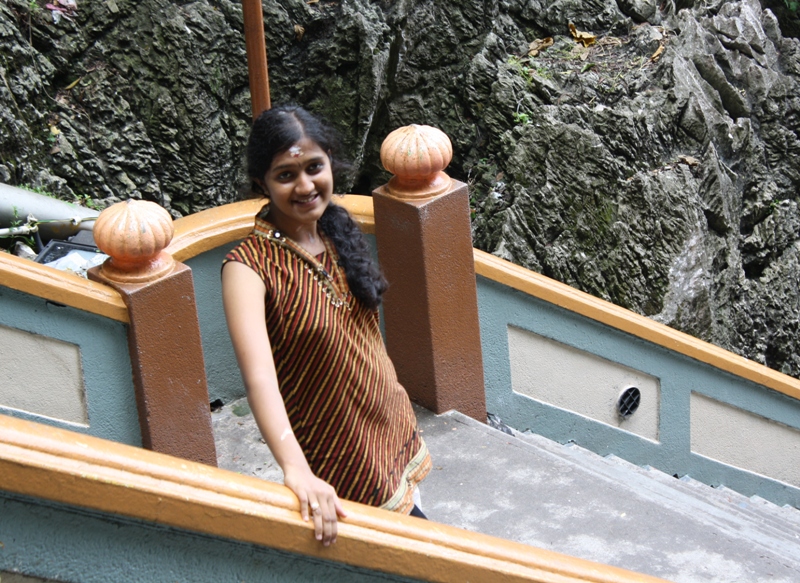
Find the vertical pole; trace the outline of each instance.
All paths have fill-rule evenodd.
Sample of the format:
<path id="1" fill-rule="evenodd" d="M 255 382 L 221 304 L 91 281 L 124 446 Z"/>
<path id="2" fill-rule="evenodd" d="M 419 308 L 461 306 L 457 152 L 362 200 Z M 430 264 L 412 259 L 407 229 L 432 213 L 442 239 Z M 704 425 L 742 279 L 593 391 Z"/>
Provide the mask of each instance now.
<path id="1" fill-rule="evenodd" d="M 383 307 L 388 352 L 397 369 L 398 377 L 412 400 L 439 414 L 454 409 L 486 423 L 485 395 L 467 186 L 448 177 L 443 171 L 452 158 L 452 146 L 444 132 L 425 126 L 409 126 L 390 133 L 381 149 L 381 159 L 385 168 L 395 175 L 388 184 L 374 191 L 375 230 L 380 261 L 389 284 Z"/>
<path id="2" fill-rule="evenodd" d="M 252 114 L 254 120 L 264 111 L 271 108 L 268 73 L 267 54 L 264 29 L 262 5 L 261 0 L 242 0 L 243 15 L 249 78 L 250 85 Z"/>

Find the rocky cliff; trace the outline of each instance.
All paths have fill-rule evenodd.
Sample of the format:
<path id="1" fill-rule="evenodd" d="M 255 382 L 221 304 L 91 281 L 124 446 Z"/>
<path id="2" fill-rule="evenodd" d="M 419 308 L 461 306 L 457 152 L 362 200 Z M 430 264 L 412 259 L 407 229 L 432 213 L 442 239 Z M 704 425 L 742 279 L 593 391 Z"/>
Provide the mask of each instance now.
<path id="1" fill-rule="evenodd" d="M 330 118 L 342 132 L 358 172 L 340 189 L 366 193 L 385 180 L 376 153 L 389 130 L 408 123 L 428 123 L 446 130 L 456 146 L 450 173 L 471 184 L 476 246 L 792 375 L 800 376 L 800 209 L 800 25 L 791 1 L 653 0 L 264 0 L 273 102 L 298 102 Z M 240 5 L 228 0 L 92 0 L 74 1 L 0 0 L 0 182 L 41 188 L 64 198 L 90 198 L 102 204 L 129 197 L 157 200 L 177 216 L 235 199 L 244 181 L 241 158 L 250 116 Z"/>

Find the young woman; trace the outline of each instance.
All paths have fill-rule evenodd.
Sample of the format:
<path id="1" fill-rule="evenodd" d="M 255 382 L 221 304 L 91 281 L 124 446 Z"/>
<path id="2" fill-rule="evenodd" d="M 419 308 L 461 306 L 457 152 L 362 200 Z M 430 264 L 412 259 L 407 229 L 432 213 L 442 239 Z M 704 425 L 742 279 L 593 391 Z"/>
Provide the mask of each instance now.
<path id="1" fill-rule="evenodd" d="M 247 149 L 248 171 L 255 191 L 264 194 L 267 203 L 257 216 L 252 234 L 226 257 L 222 272 L 223 301 L 230 334 L 246 388 L 249 402 L 262 435 L 284 471 L 284 483 L 297 495 L 303 520 L 313 519 L 316 538 L 326 546 L 336 541 L 338 519 L 345 516 L 339 497 L 375 506 L 420 516 L 414 501 L 416 486 L 430 470 L 431 462 L 405 390 L 401 387 L 380 335 L 377 310 L 387 283 L 373 262 L 365 238 L 347 212 L 332 202 L 335 170 L 339 167 L 337 140 L 327 126 L 300 107 L 280 107 L 266 111 L 254 122 Z"/>

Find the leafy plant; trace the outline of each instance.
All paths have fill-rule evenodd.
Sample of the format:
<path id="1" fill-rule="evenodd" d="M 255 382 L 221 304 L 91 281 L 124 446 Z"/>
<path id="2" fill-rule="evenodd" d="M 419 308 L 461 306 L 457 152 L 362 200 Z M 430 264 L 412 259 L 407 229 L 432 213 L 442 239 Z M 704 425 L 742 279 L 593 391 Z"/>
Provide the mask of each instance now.
<path id="1" fill-rule="evenodd" d="M 34 186 L 26 183 L 21 185 L 20 183 L 19 188 L 42 195 L 52 198 L 55 198 L 55 196 L 44 188 L 39 186 Z"/>
<path id="2" fill-rule="evenodd" d="M 796 0 L 784 0 L 784 3 L 790 11 L 795 12 L 797 12 L 800 7 L 800 3 Z"/>
<path id="3" fill-rule="evenodd" d="M 514 122 L 521 125 L 526 125 L 532 122 L 529 115 L 530 114 L 524 113 L 525 112 L 521 113 L 517 112 L 513 114 Z"/>
<path id="4" fill-rule="evenodd" d="M 9 238 L 8 244 L 4 243 L 3 246 L 8 248 L 12 247 L 18 239 L 30 247 L 34 249 L 36 244 L 32 235 L 15 234 L 11 235 L 3 235 L 3 238 Z M 13 216 L 9 226 L 13 229 L 24 225 L 22 217 L 20 217 L 18 206 L 12 206 L 12 210 Z"/>
<path id="5" fill-rule="evenodd" d="M 87 194 L 74 194 L 75 202 L 80 205 L 94 210 L 102 210 L 102 207 L 97 203 Z"/>

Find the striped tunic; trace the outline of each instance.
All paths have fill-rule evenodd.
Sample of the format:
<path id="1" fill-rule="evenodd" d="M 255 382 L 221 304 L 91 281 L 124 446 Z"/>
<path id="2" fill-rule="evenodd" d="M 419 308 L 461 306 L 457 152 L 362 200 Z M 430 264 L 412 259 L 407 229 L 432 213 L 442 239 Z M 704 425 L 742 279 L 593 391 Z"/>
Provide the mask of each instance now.
<path id="1" fill-rule="evenodd" d="M 425 477 L 431 467 L 430 455 L 417 429 L 415 417 L 405 390 L 399 383 L 380 334 L 377 312 L 367 308 L 351 295 L 332 242 L 323 237 L 327 251 L 315 258 L 260 217 L 252 234 L 228 254 L 225 261 L 237 261 L 249 266 L 261 277 L 266 287 L 266 323 L 281 392 L 294 433 L 314 474 L 331 484 L 342 498 L 407 513 L 411 511 L 414 486 Z"/>

